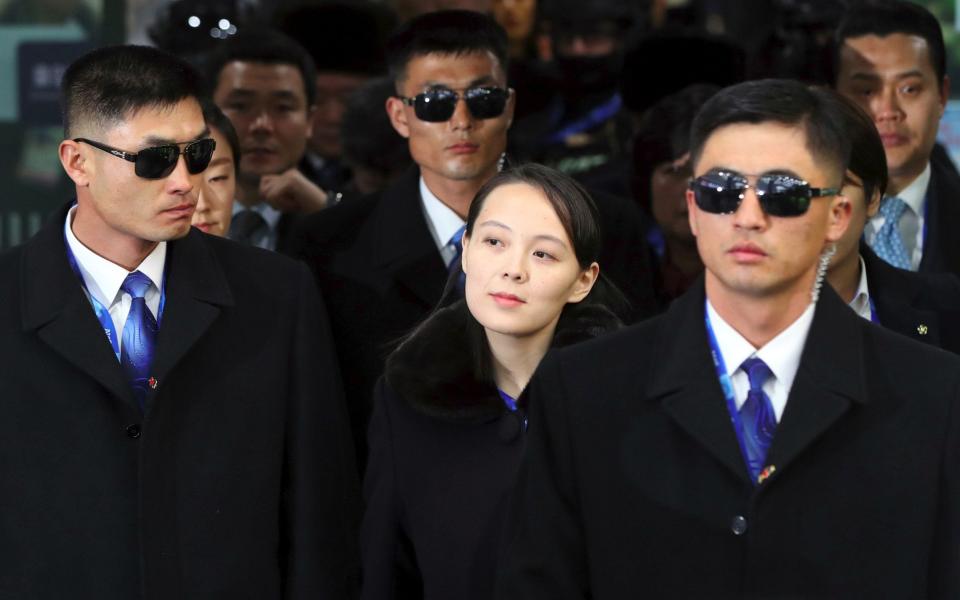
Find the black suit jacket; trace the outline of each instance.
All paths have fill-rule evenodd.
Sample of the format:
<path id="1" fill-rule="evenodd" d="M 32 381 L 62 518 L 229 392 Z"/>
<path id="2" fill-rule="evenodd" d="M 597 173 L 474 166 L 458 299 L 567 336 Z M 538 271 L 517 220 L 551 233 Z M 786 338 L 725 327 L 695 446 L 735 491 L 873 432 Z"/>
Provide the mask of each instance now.
<path id="1" fill-rule="evenodd" d="M 922 257 L 918 270 L 922 272 L 949 272 L 960 276 L 960 235 L 958 235 L 958 224 L 960 224 L 960 178 L 952 167 L 947 156 L 935 153 L 931 160 L 931 177 L 926 196 L 927 207 L 925 220 L 927 231 Z"/>
<path id="2" fill-rule="evenodd" d="M 785 410 L 767 456 L 773 474 L 757 486 L 748 477 L 710 354 L 704 324 L 703 283 L 673 303 L 666 314 L 612 336 L 562 351 L 545 361 L 532 384 L 528 446 L 507 520 L 505 545 L 500 557 L 497 598 L 506 600 L 660 598 L 958 598 L 960 589 L 960 357 L 917 343 L 859 318 L 828 287 L 824 286 Z"/>
<path id="3" fill-rule="evenodd" d="M 0 505 L 0 597 L 40 599 L 277 599 L 349 598 L 356 583 L 355 532 L 358 490 L 342 395 L 323 310 L 308 270 L 287 259 L 195 231 L 167 245 L 165 303 L 152 371 L 159 384 L 148 395 L 145 415 L 140 411 L 93 310 L 66 258 L 62 212 L 29 242 L 0 256 Z"/>
<path id="4" fill-rule="evenodd" d="M 335 206 L 305 218 L 298 241 L 298 255 L 312 267 L 327 303 L 343 376 L 360 464 L 366 455 L 365 433 L 370 414 L 373 386 L 383 370 L 384 360 L 395 342 L 426 317 L 439 301 L 447 279 L 447 270 L 430 231 L 422 206 L 419 190 L 419 169 L 413 168 L 382 192 L 341 202 Z M 597 197 L 604 243 L 600 267 L 633 303 L 635 317 L 652 314 L 656 309 L 651 261 L 636 207 L 628 201 L 604 195 Z"/>
<path id="5" fill-rule="evenodd" d="M 870 294 L 874 301 L 879 323 L 887 328 L 922 342 L 937 346 L 955 353 L 960 353 L 960 279 L 951 273 L 937 273 L 915 272 L 895 268 L 878 257 L 865 243 L 861 243 L 860 252 L 864 262 Z"/>

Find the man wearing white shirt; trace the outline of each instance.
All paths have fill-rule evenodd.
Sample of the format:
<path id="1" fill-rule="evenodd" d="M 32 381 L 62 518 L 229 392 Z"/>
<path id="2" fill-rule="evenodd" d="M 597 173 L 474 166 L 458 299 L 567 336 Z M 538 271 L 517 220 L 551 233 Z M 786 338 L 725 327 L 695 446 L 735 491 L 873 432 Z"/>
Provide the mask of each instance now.
<path id="1" fill-rule="evenodd" d="M 619 333 L 559 351 L 544 361 L 530 386 L 530 436 L 502 539 L 497 599 L 744 598 L 955 597 L 960 591 L 956 568 L 960 551 L 960 359 L 879 328 L 854 314 L 822 280 L 831 253 L 850 223 L 850 202 L 840 194 L 850 150 L 836 93 L 785 79 L 742 83 L 721 91 L 704 105 L 691 128 L 691 159 L 695 175 L 687 195 L 690 222 L 705 269 L 703 281 L 673 303 L 666 314 Z"/>
<path id="2" fill-rule="evenodd" d="M 355 526 L 359 492 L 340 383 L 323 310 L 308 270 L 289 259 L 205 234 L 190 226 L 203 176 L 215 148 L 201 111 L 201 78 L 182 60 L 147 46 L 108 46 L 92 51 L 71 64 L 63 76 L 64 138 L 59 147 L 60 163 L 75 185 L 76 198 L 30 241 L 0 256 L 0 457 L 0 598 L 101 600 L 191 598 L 350 598 L 357 585 Z"/>
<path id="3" fill-rule="evenodd" d="M 864 230 L 864 238 L 878 256 L 895 267 L 915 271 L 960 273 L 960 238 L 956 234 L 956 225 L 960 217 L 960 180 L 944 152 L 934 152 L 938 127 L 950 93 L 950 81 L 946 73 L 946 54 L 940 23 L 926 8 L 906 0 L 873 0 L 851 4 L 836 31 L 835 86 L 838 91 L 858 104 L 871 115 L 885 148 L 889 172 L 889 185 L 877 211 L 870 218 Z"/>

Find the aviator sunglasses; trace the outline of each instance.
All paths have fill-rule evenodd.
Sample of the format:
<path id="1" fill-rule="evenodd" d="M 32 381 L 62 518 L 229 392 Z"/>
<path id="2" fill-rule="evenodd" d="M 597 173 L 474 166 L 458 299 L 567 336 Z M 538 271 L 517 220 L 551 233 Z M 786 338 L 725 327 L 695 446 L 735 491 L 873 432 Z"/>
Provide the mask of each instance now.
<path id="1" fill-rule="evenodd" d="M 805 181 L 793 175 L 781 173 L 766 173 L 759 176 L 755 185 L 750 186 L 746 177 L 738 172 L 716 169 L 690 180 L 689 189 L 693 191 L 697 206 L 706 212 L 717 214 L 730 214 L 736 212 L 742 201 L 748 188 L 753 187 L 763 211 L 768 215 L 782 217 L 800 216 L 808 210 L 812 198 L 839 194 L 840 188 L 813 188 Z"/>
<path id="2" fill-rule="evenodd" d="M 197 174 L 205 170 L 211 160 L 216 144 L 212 138 L 203 139 L 195 141 L 146 148 L 136 153 L 126 152 L 98 142 L 84 138 L 76 138 L 72 141 L 84 143 L 123 159 L 134 163 L 136 176 L 147 179 L 158 179 L 166 177 L 173 172 L 181 153 L 183 154 L 189 174 Z"/>
<path id="3" fill-rule="evenodd" d="M 510 94 L 508 89 L 492 87 L 475 87 L 467 89 L 461 94 L 445 88 L 432 89 L 413 97 L 395 96 L 405 104 L 414 107 L 414 112 L 418 119 L 428 122 L 443 122 L 449 120 L 454 113 L 458 101 L 462 96 L 471 114 L 478 119 L 488 119 L 498 117 L 503 113 Z"/>

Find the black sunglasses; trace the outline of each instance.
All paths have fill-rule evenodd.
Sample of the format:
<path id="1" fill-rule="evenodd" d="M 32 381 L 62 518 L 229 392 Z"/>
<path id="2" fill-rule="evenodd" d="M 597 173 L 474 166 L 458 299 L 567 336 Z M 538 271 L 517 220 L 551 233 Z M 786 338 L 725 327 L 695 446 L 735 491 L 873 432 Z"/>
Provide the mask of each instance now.
<path id="1" fill-rule="evenodd" d="M 443 122 L 449 120 L 454 113 L 458 101 L 462 96 L 471 114 L 478 119 L 488 119 L 498 117 L 503 113 L 510 94 L 509 90 L 496 87 L 474 87 L 466 90 L 461 94 L 445 88 L 436 88 L 412 97 L 395 96 L 405 104 L 414 107 L 414 112 L 418 119 L 428 122 Z"/>
<path id="2" fill-rule="evenodd" d="M 115 156 L 134 163 L 136 175 L 146 179 L 160 179 L 168 176 L 174 169 L 181 153 L 180 146 L 184 146 L 182 151 L 189 173 L 197 174 L 205 170 L 209 164 L 216 146 L 215 140 L 208 138 L 195 141 L 146 148 L 136 153 L 126 152 L 98 142 L 84 138 L 76 138 L 72 141 L 85 143 Z"/>
<path id="3" fill-rule="evenodd" d="M 812 198 L 839 194 L 840 188 L 811 188 L 807 182 L 795 176 L 781 173 L 767 173 L 759 176 L 754 188 L 761 206 L 765 213 L 772 216 L 787 217 L 803 215 L 808 209 Z M 736 212 L 745 196 L 746 189 L 751 188 L 746 177 L 736 172 L 717 169 L 690 180 L 689 189 L 693 191 L 697 206 L 707 212 L 717 214 L 728 214 Z"/>

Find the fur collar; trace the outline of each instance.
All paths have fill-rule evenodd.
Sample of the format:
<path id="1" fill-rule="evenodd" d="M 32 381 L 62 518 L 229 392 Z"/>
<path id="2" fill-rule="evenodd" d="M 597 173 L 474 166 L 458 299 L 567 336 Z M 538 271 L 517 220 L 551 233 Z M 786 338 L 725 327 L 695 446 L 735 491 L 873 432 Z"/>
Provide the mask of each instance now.
<path id="1" fill-rule="evenodd" d="M 462 299 L 435 312 L 398 348 L 387 359 L 385 378 L 391 389 L 416 410 L 429 416 L 457 422 L 476 423 L 488 421 L 501 415 L 505 409 L 495 384 L 477 379 L 470 351 L 473 320 Z M 561 319 L 554 337 L 553 347 L 564 346 L 594 337 L 622 326 L 620 321 L 611 311 L 596 305 L 578 305 L 576 310 L 568 310 Z M 522 407 L 525 400 L 522 396 L 518 402 Z"/>

